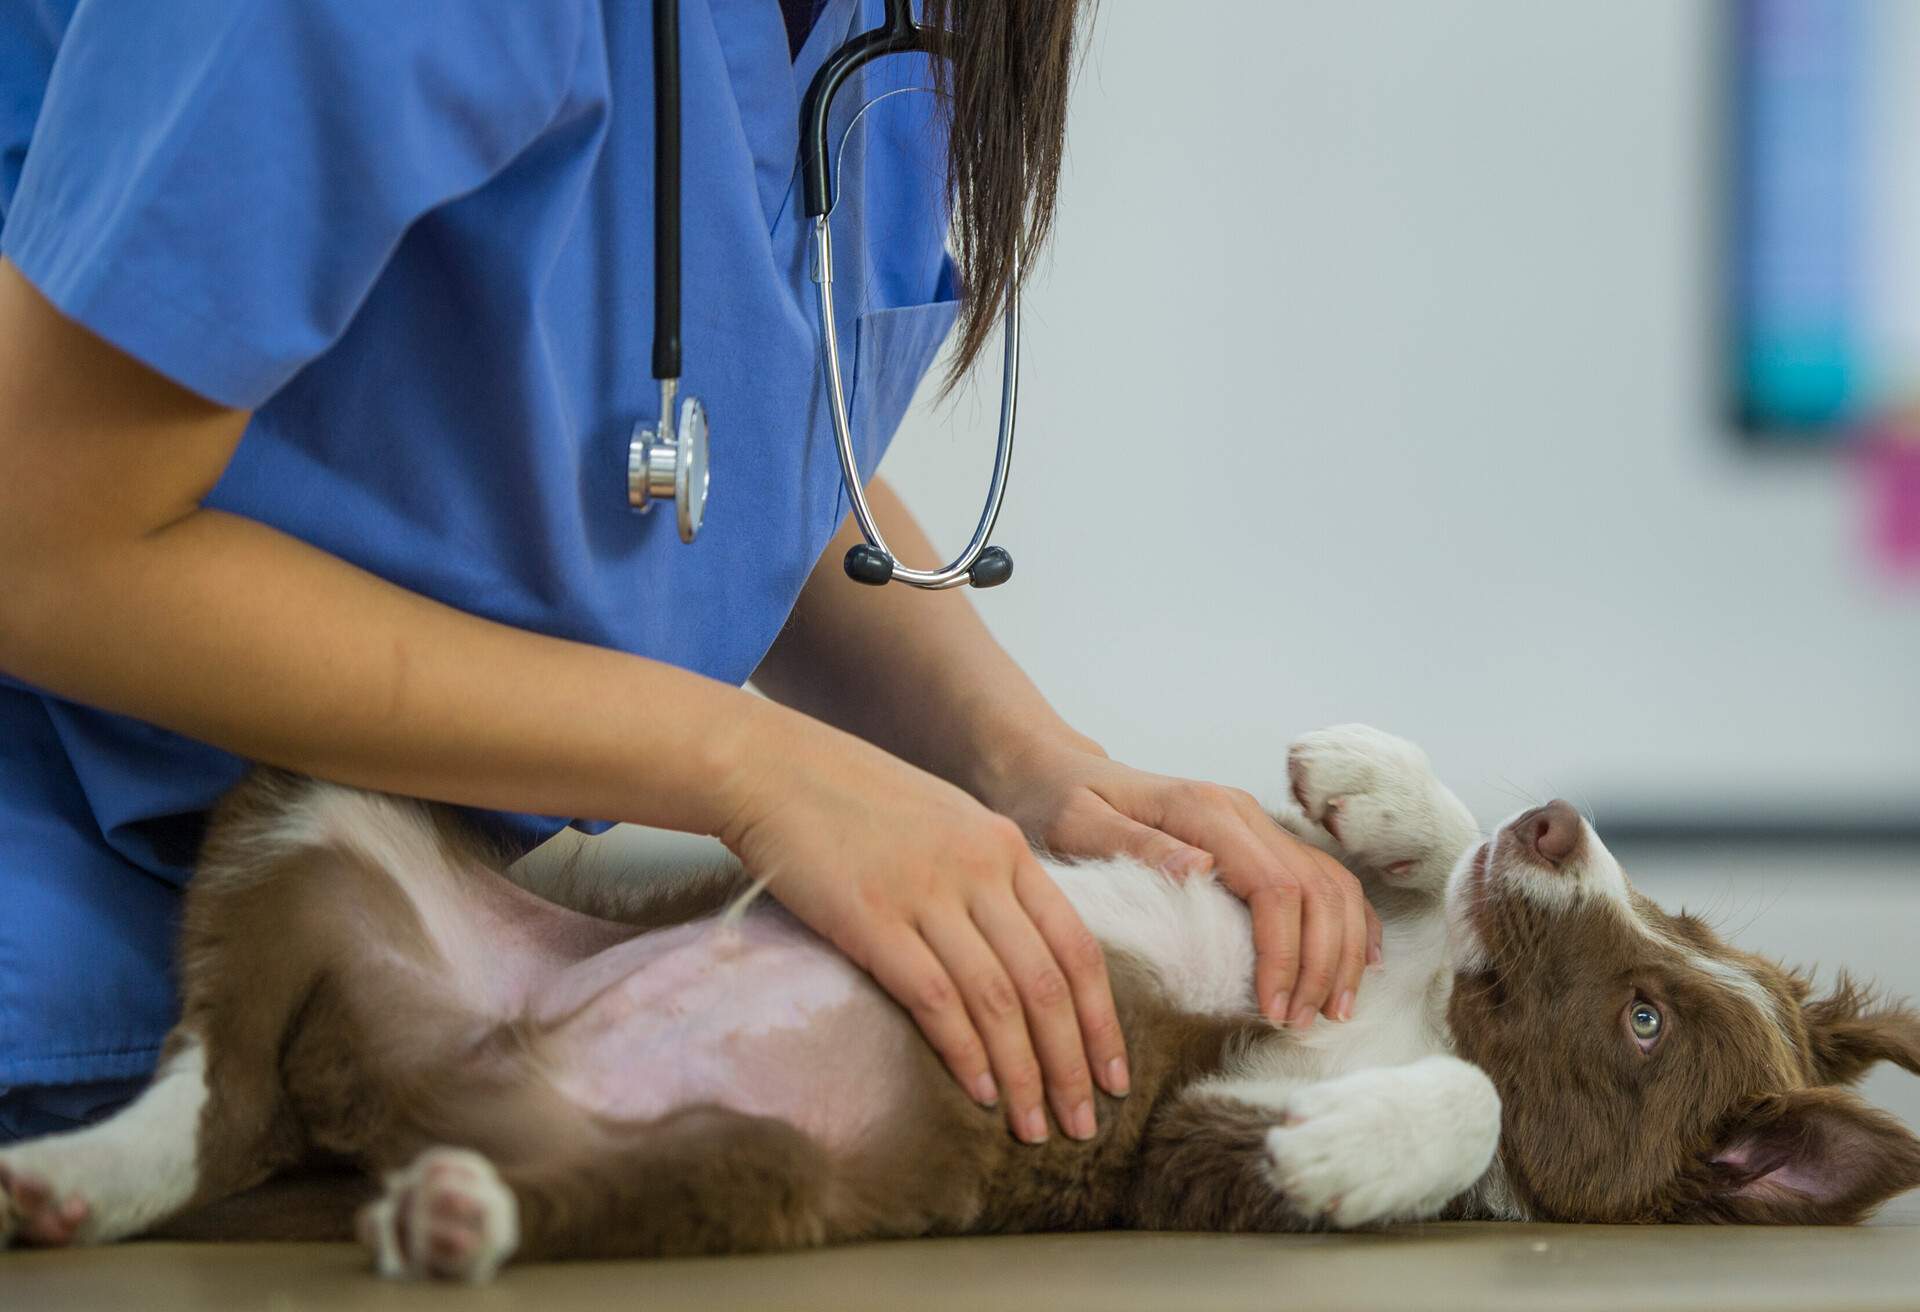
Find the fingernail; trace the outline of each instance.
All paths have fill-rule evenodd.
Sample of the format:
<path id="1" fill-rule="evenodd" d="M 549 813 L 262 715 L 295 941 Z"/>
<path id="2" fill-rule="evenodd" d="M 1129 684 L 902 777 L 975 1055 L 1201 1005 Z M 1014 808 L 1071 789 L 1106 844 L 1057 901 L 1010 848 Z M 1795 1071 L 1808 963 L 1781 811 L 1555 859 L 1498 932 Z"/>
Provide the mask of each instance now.
<path id="1" fill-rule="evenodd" d="M 1067 1121 L 1067 1130 L 1073 1138 L 1084 1141 L 1092 1139 L 1096 1131 L 1096 1123 L 1093 1108 L 1090 1102 L 1082 1101 L 1073 1111 Z"/>
<path id="2" fill-rule="evenodd" d="M 1265 1012 L 1266 1017 L 1274 1024 L 1285 1026 L 1288 1022 L 1288 1005 L 1290 998 L 1289 992 L 1283 990 L 1274 994 L 1268 1002 Z"/>
<path id="3" fill-rule="evenodd" d="M 1336 1019 L 1343 1022 L 1351 1019 L 1354 1000 L 1354 994 L 1352 990 L 1346 990 L 1340 994 L 1333 1007 L 1333 1014 Z"/>
<path id="4" fill-rule="evenodd" d="M 1017 1117 L 1017 1135 L 1024 1142 L 1031 1144 L 1038 1144 L 1046 1141 L 1049 1136 L 1044 1112 L 1037 1108 L 1033 1108 Z"/>
<path id="5" fill-rule="evenodd" d="M 1174 852 L 1163 861 L 1160 867 L 1163 872 L 1177 879 L 1182 879 L 1204 873 L 1211 868 L 1212 860 L 1210 855 L 1197 849 L 1185 848 Z"/>
<path id="6" fill-rule="evenodd" d="M 1312 1024 L 1315 1013 L 1314 1009 L 1309 1003 L 1301 1002 L 1293 1011 L 1287 1023 L 1293 1027 L 1304 1028 Z"/>
<path id="7" fill-rule="evenodd" d="M 971 1088 L 972 1094 L 976 1101 L 984 1107 L 991 1108 L 997 1105 L 998 1099 L 997 1087 L 990 1073 L 983 1072 L 974 1080 Z"/>
<path id="8" fill-rule="evenodd" d="M 1126 1097 L 1130 1091 L 1130 1076 L 1125 1058 L 1116 1057 L 1110 1060 L 1105 1067 L 1105 1087 L 1110 1094 L 1116 1097 Z"/>
<path id="9" fill-rule="evenodd" d="M 1368 962 L 1370 965 L 1379 964 L 1383 958 L 1382 949 L 1380 943 L 1370 943 L 1368 951 Z"/>

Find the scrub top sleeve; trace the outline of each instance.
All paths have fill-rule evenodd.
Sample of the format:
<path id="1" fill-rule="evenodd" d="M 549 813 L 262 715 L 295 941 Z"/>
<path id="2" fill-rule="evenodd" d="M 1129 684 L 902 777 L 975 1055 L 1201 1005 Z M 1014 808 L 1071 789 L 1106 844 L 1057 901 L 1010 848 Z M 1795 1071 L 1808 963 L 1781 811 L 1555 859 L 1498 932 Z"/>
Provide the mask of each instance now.
<path id="1" fill-rule="evenodd" d="M 543 131 L 563 105 L 582 40 L 583 7 L 547 0 L 81 0 L 58 51 L 17 190 L 0 229 L 0 250 L 64 313 L 151 367 L 221 405 L 254 409 L 342 334 L 410 225 L 430 210 L 483 185 Z"/>

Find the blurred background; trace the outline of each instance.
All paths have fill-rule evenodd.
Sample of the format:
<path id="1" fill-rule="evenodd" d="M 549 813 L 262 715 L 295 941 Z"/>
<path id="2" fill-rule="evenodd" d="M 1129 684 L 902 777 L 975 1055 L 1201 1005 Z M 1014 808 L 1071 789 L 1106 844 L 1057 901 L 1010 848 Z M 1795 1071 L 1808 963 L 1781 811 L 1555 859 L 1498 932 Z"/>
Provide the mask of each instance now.
<path id="1" fill-rule="evenodd" d="M 1587 807 L 1644 890 L 1703 911 L 1744 944 L 1813 966 L 1848 965 L 1920 996 L 1920 586 L 1915 586 L 1915 443 L 1900 417 L 1920 388 L 1920 5 L 1908 0 L 1620 0 L 1601 6 L 1513 0 L 1212 0 L 1197 6 L 1110 0 L 1101 5 L 1076 98 L 1056 243 L 1027 301 L 1021 444 L 999 538 L 1016 555 L 1016 582 L 978 598 L 991 624 L 1071 719 L 1125 760 L 1275 792 L 1287 738 L 1320 723 L 1362 719 L 1418 740 L 1484 820 L 1560 794 Z M 990 455 L 997 375 L 942 405 L 927 388 L 882 468 L 951 547 L 971 525 Z M 1879 1074 L 1868 1093 L 1920 1125 L 1920 1079 Z"/>
<path id="2" fill-rule="evenodd" d="M 1221 0 L 1184 5 L 1101 4 L 1076 97 L 1056 241 L 1027 302 L 1021 445 L 999 534 L 1019 563 L 1016 584 L 978 597 L 992 624 L 1070 717 L 1126 757 L 1257 785 L 1277 782 L 1280 744 L 1301 727 L 1365 719 L 1423 742 L 1476 809 L 1495 814 L 1537 795 L 1567 794 L 1624 827 L 1694 831 L 1738 825 L 1920 834 L 1920 595 L 1876 548 L 1868 473 L 1847 425 L 1745 426 L 1735 336 L 1786 338 L 1794 327 L 1796 271 L 1864 221 L 1817 97 L 1907 98 L 1905 148 L 1851 166 L 1902 192 L 1913 249 L 1845 275 L 1884 292 L 1873 307 L 1905 307 L 1908 378 L 1920 367 L 1920 18 L 1912 0 L 1553 4 L 1522 0 Z M 950 546 L 971 526 L 989 460 L 998 371 L 943 406 L 927 387 L 882 469 Z M 1757 58 L 1771 101 L 1742 104 L 1742 32 L 1782 13 L 1852 15 L 1851 25 L 1801 23 L 1857 47 L 1865 85 L 1848 90 L 1793 76 L 1793 50 L 1772 39 Z M 1758 330 L 1734 322 L 1743 265 L 1764 270 Z M 1761 344 L 1753 373 L 1787 375 L 1793 347 Z M 1813 236 L 1810 253 L 1783 242 L 1781 210 Z M 1764 184 L 1742 182 L 1741 154 L 1755 154 Z M 1735 204 L 1743 189 L 1766 192 L 1766 213 Z"/>

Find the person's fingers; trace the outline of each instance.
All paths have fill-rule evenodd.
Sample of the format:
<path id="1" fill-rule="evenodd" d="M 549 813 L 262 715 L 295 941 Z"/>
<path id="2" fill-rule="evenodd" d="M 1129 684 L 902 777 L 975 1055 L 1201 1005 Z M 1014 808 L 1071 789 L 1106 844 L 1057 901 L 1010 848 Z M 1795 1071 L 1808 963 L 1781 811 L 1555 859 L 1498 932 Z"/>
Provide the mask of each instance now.
<path id="1" fill-rule="evenodd" d="M 1382 937 L 1379 922 L 1357 879 L 1332 856 L 1301 842 L 1256 808 L 1247 821 L 1275 853 L 1276 858 L 1298 872 L 1304 861 L 1303 908 L 1317 901 L 1312 891 L 1318 885 L 1340 904 L 1340 932 L 1329 939 L 1334 945 L 1333 979 L 1325 1007 L 1330 1018 L 1348 1020 L 1366 965 L 1381 958 Z M 1321 963 L 1315 957 L 1320 939 L 1309 938 L 1303 942 L 1300 957 L 1301 972 L 1317 971 Z"/>
<path id="2" fill-rule="evenodd" d="M 983 1106 L 994 1107 L 1000 1095 L 989 1062 L 988 1052 L 948 969 L 920 935 L 906 928 L 888 937 L 868 954 L 867 967 L 881 987 L 904 1007 L 964 1090 Z"/>
<path id="3" fill-rule="evenodd" d="M 1085 807 L 1063 818 L 1049 842 L 1049 848 L 1065 856 L 1124 854 L 1151 868 L 1180 878 L 1203 873 L 1214 867 L 1213 855 L 1165 832 L 1129 818 L 1096 798 Z"/>
<path id="4" fill-rule="evenodd" d="M 1015 893 L 1068 980 L 1084 1053 L 1099 1083 L 1111 1096 L 1125 1096 L 1131 1088 L 1124 1036 L 1119 1021 L 1103 949 L 1063 893 L 1037 862 L 1028 860 L 1015 877 Z"/>
<path id="5" fill-rule="evenodd" d="M 1250 798 L 1228 794 L 1232 820 L 1219 826 L 1233 855 L 1222 855 L 1222 871 L 1234 874 L 1228 882 L 1247 899 L 1255 921 L 1256 991 L 1264 1014 L 1277 1024 L 1309 1024 L 1328 988 L 1317 982 L 1324 960 L 1325 928 L 1318 939 L 1309 933 L 1309 907 L 1323 882 L 1307 848 L 1291 843 Z M 1304 995 L 1317 999 L 1301 1016 Z"/>
<path id="6" fill-rule="evenodd" d="M 1337 987 L 1329 1015 L 1340 1021 L 1351 1020 L 1355 1000 L 1366 966 L 1369 946 L 1368 905 L 1356 882 L 1350 881 L 1340 890 L 1343 894 L 1345 929 L 1341 946 L 1341 965 Z"/>
<path id="7" fill-rule="evenodd" d="M 1040 1064 L 1048 1101 L 1061 1128 L 1076 1139 L 1090 1139 L 1096 1129 L 1089 1064 L 1074 1006 L 1074 994 L 1063 969 L 1018 898 L 997 891 L 983 891 L 969 904 L 973 920 L 1013 981 L 1025 1013 L 1027 1029 Z"/>
<path id="8" fill-rule="evenodd" d="M 1349 990 L 1357 994 L 1361 973 L 1370 960 L 1379 960 L 1380 924 L 1352 876 L 1333 859 L 1298 841 L 1270 820 L 1254 799 L 1219 790 L 1226 807 L 1210 819 L 1208 842 L 1222 857 L 1221 869 L 1233 873 L 1232 885 L 1244 892 L 1253 913 L 1256 951 L 1256 1002 L 1275 1024 L 1311 1023 L 1311 1009 L 1303 1020 L 1293 1020 L 1302 969 L 1333 971 L 1321 1004 L 1331 1008 Z M 1113 813 L 1120 824 L 1138 832 L 1119 837 L 1118 829 L 1109 833 L 1110 845 L 1164 868 L 1193 851 L 1210 862 L 1208 855 L 1160 831 Z M 1303 939 L 1302 928 L 1308 890 L 1323 886 L 1343 903 L 1336 932 L 1330 920 L 1318 938 Z M 1357 914 L 1364 923 L 1349 950 L 1348 913 Z M 1350 950 L 1358 955 L 1358 969 L 1347 959 Z M 1330 963 L 1317 954 L 1331 952 L 1336 959 Z"/>
<path id="9" fill-rule="evenodd" d="M 1370 902 L 1366 902 L 1363 897 L 1366 917 L 1368 938 L 1367 961 L 1369 965 L 1378 964 L 1383 960 L 1384 935 L 1382 922 Z"/>
<path id="10" fill-rule="evenodd" d="M 1339 893 L 1328 881 L 1313 881 L 1302 888 L 1300 968 L 1291 1003 L 1289 1022 L 1297 1026 L 1308 1026 L 1332 996 L 1340 960 L 1340 946 L 1344 931 L 1345 907 Z"/>
<path id="11" fill-rule="evenodd" d="M 1255 974 L 1256 999 L 1264 1015 L 1276 1025 L 1289 1024 L 1292 990 L 1298 975 L 1302 919 L 1302 901 L 1298 886 L 1290 881 L 1257 885 L 1246 897 L 1252 921 L 1256 965 Z"/>
<path id="12" fill-rule="evenodd" d="M 1355 946 L 1364 969 L 1370 944 L 1380 942 L 1356 879 L 1336 861 L 1287 833 L 1245 791 L 1208 785 L 1180 784 L 1124 808 L 1129 815 L 1204 848 L 1215 857 L 1222 882 L 1248 901 L 1254 922 L 1257 1001 L 1275 1024 L 1308 1025 L 1318 1011 L 1339 999 L 1350 983 L 1347 952 L 1349 900 L 1356 901 L 1363 924 Z"/>
<path id="13" fill-rule="evenodd" d="M 990 943 L 964 907 L 955 907 L 922 918 L 919 927 L 929 946 L 958 985 L 963 1003 L 986 1049 L 995 1080 L 1004 1097 L 1007 1121 L 1014 1134 L 1027 1144 L 1046 1141 L 1049 1131 L 1043 1104 L 1047 1088 L 1041 1064 L 1035 1052 L 1022 995 L 1014 982 L 1015 963 L 1006 962 L 996 945 Z"/>

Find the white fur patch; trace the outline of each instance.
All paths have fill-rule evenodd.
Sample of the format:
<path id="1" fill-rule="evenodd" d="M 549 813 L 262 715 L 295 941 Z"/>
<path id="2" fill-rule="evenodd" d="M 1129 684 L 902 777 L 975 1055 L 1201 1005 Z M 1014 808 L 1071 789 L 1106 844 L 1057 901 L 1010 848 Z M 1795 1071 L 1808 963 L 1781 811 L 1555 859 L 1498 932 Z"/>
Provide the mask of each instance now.
<path id="1" fill-rule="evenodd" d="M 1473 1203 L 1477 1210 L 1492 1219 L 1504 1221 L 1523 1221 L 1532 1219 L 1528 1209 L 1522 1205 L 1513 1191 L 1511 1183 L 1501 1162 L 1496 1159 L 1475 1187 Z"/>
<path id="2" fill-rule="evenodd" d="M 46 1180 L 56 1198 L 80 1197 L 87 1202 L 90 1212 L 73 1237 L 76 1243 L 107 1243 L 137 1234 L 180 1210 L 192 1197 L 198 1185 L 198 1141 L 201 1114 L 207 1100 L 204 1051 L 197 1038 L 184 1045 L 134 1103 L 97 1125 L 27 1141 L 0 1153 L 0 1161 L 13 1176 L 32 1175 Z"/>
<path id="3" fill-rule="evenodd" d="M 1254 956 L 1250 916 L 1244 903 L 1207 874 L 1179 881 L 1127 859 L 1069 863 L 1047 862 L 1048 871 L 1075 907 L 1088 929 L 1107 947 L 1134 954 L 1156 969 L 1173 1003 L 1182 1010 L 1211 1015 L 1255 1012 L 1253 988 Z"/>
<path id="4" fill-rule="evenodd" d="M 1437 1215 L 1452 1199 L 1472 1189 L 1491 1165 L 1500 1134 L 1500 1101 L 1489 1078 L 1477 1068 L 1450 1056 L 1431 1056 L 1404 1066 L 1368 1069 L 1291 1090 L 1276 1101 L 1282 1124 L 1268 1132 L 1266 1144 L 1273 1184 L 1302 1215 L 1345 1228 L 1385 1221 L 1420 1219 Z"/>

